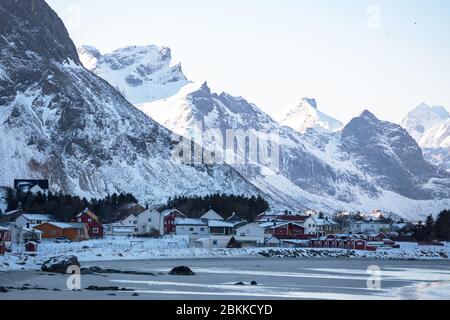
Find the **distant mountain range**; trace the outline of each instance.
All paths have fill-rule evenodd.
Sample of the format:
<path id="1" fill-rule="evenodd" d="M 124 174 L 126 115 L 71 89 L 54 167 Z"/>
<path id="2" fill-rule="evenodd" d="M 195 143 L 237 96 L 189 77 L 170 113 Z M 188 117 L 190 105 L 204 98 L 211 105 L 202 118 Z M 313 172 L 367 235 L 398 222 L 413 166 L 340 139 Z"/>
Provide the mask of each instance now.
<path id="1" fill-rule="evenodd" d="M 60 19 L 43 0 L 18 1 L 4 0 L 0 4 L 0 35 L 0 161 L 3 166 L 0 172 L 0 185 L 10 185 L 15 178 L 49 178 L 52 190 L 89 197 L 101 197 L 113 192 L 131 192 L 143 203 L 159 204 L 176 195 L 203 195 L 214 193 L 260 195 L 268 199 L 273 208 L 312 209 L 334 212 L 338 210 L 370 212 L 375 209 L 415 219 L 450 207 L 450 173 L 426 161 L 418 144 L 405 129 L 398 125 L 380 120 L 367 110 L 345 125 L 319 111 L 314 99 L 303 99 L 289 109 L 279 122 L 245 99 L 225 93 L 213 93 L 207 83 L 193 83 L 184 75 L 180 64 L 173 64 L 170 49 L 153 46 L 123 48 L 106 55 L 88 46 L 76 49 Z M 249 138 L 259 139 L 258 150 L 268 150 L 267 156 L 244 161 L 188 165 L 175 161 L 173 155 L 181 143 L 174 133 L 193 141 L 210 154 L 221 153 L 221 141 L 204 138 L 213 130 L 226 136 L 227 132 L 242 132 Z M 227 155 L 240 160 L 247 147 L 244 143 L 243 150 L 234 147 Z M 205 135 L 195 135 L 196 130 Z"/>
<path id="2" fill-rule="evenodd" d="M 280 123 L 242 97 L 235 97 L 227 93 L 213 93 L 207 83 L 193 83 L 189 82 L 175 94 L 156 101 L 150 99 L 143 103 L 141 99 L 135 105 L 146 114 L 167 128 L 182 136 L 187 137 L 209 150 L 217 150 L 217 142 L 204 140 L 202 136 L 194 133 L 217 129 L 224 137 L 227 131 L 236 132 L 240 130 L 262 139 L 265 146 L 271 144 L 263 138 L 275 133 L 280 137 L 277 147 L 280 153 L 280 166 L 275 171 L 270 164 L 253 163 L 239 164 L 233 166 L 243 177 L 265 193 L 291 207 L 299 209 L 310 208 L 327 211 L 340 210 L 353 210 L 370 211 L 375 208 L 411 217 L 439 210 L 449 205 L 450 174 L 431 165 L 424 160 L 421 149 L 406 131 L 398 125 L 378 120 L 372 113 L 366 111 L 345 125 L 319 111 L 315 100 L 306 98 L 287 108 L 287 112 L 279 117 Z M 123 80 L 130 76 L 122 70 L 118 70 L 103 77 L 127 96 L 144 96 L 146 91 L 145 85 L 137 87 L 128 84 Z M 152 70 L 141 65 L 143 61 L 160 61 L 162 57 L 137 57 L 134 53 L 139 52 L 146 55 L 145 48 L 128 47 L 114 51 L 115 55 L 125 57 L 133 55 L 135 64 L 127 68 L 131 70 L 142 69 Z M 153 78 L 151 72 L 144 77 Z M 163 89 L 158 95 L 165 95 Z M 233 159 L 238 157 L 234 151 Z M 143 92 L 136 93 L 137 88 Z M 97 68 L 91 70 L 97 73 Z"/>

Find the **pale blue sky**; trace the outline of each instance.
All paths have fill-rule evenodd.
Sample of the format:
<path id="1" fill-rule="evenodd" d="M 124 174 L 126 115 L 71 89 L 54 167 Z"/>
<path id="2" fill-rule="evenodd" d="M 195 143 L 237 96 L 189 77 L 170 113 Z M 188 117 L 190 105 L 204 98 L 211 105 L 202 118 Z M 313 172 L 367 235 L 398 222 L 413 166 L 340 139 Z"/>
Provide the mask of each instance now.
<path id="1" fill-rule="evenodd" d="M 206 79 L 214 91 L 226 91 L 255 103 L 268 113 L 274 114 L 291 102 L 304 96 L 316 98 L 321 110 L 345 122 L 367 108 L 383 119 L 398 122 L 411 109 L 422 102 L 450 107 L 450 0 L 344 0 L 188 0 L 46 0 L 65 22 L 76 45 L 89 44 L 97 47 L 104 53 L 123 46 L 152 44 L 171 47 L 175 60 L 182 62 L 185 74 L 192 80 Z"/>

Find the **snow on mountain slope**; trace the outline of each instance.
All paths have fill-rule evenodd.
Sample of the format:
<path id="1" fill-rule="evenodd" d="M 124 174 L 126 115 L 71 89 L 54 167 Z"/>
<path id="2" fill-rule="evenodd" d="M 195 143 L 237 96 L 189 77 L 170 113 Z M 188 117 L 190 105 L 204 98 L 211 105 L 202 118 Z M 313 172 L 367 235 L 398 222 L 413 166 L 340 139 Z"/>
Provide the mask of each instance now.
<path id="1" fill-rule="evenodd" d="M 227 155 L 226 161 L 248 181 L 274 199 L 296 209 L 312 209 L 332 212 L 338 210 L 370 211 L 378 209 L 410 218 L 422 217 L 428 213 L 437 213 L 442 209 L 450 207 L 450 176 L 424 161 L 420 148 L 401 127 L 379 120 L 368 111 L 353 120 L 340 132 L 332 132 L 342 127 L 339 122 L 320 113 L 314 100 L 306 98 L 296 111 L 300 119 L 300 127 L 283 126 L 242 97 L 234 97 L 226 93 L 219 94 L 212 92 L 206 83 L 189 83 L 180 89 L 177 94 L 160 100 L 135 104 L 138 108 L 164 126 L 180 135 L 191 139 L 216 155 Z M 256 159 L 250 159 L 247 145 L 224 150 L 224 141 L 210 138 L 210 132 L 220 133 L 223 139 L 229 131 L 235 134 L 241 132 L 244 136 L 257 138 L 259 150 L 268 150 L 267 155 Z M 125 80 L 116 78 L 117 73 L 110 79 L 104 74 L 105 79 L 114 85 Z M 268 155 L 279 152 L 278 164 Z M 133 95 L 127 86 L 122 88 L 126 97 Z M 309 115 L 306 120 L 300 116 Z M 272 140 L 273 134 L 279 138 Z"/>
<path id="2" fill-rule="evenodd" d="M 423 103 L 410 112 L 404 119 L 401 124 L 419 144 L 420 146 L 425 148 L 444 147 L 450 147 L 450 115 L 444 107 L 432 107 Z"/>
<path id="3" fill-rule="evenodd" d="M 426 104 L 422 104 L 407 114 L 402 123 L 402 125 L 418 143 L 422 147 L 426 159 L 433 164 L 443 167 L 450 172 L 450 115 L 444 107 L 432 107 Z"/>
<path id="4" fill-rule="evenodd" d="M 143 202 L 159 204 L 176 195 L 203 195 L 217 193 L 257 195 L 261 193 L 228 165 L 183 165 L 173 159 L 173 151 L 178 147 L 178 141 L 172 141 L 172 133 L 139 111 L 108 83 L 84 68 L 80 63 L 77 51 L 59 17 L 43 0 L 18 1 L 12 0 L 1 0 L 0 5 L 0 14 L 2 18 L 0 25 L 0 64 L 5 74 L 0 80 L 0 162 L 2 166 L 0 173 L 0 185 L 11 185 L 14 178 L 49 178 L 52 191 L 91 197 L 102 197 L 114 192 L 130 192 Z M 165 64 L 168 59 L 167 50 L 160 50 L 166 58 L 160 63 Z M 117 58 L 120 66 L 127 63 Z"/>
<path id="5" fill-rule="evenodd" d="M 261 138 L 260 142 L 264 147 L 270 143 L 264 139 L 271 133 L 279 134 L 278 146 L 280 154 L 280 166 L 275 170 L 269 165 L 258 163 L 239 164 L 234 166 L 244 177 L 266 193 L 283 202 L 297 208 L 310 208 L 332 212 L 336 210 L 351 210 L 370 211 L 375 208 L 388 212 L 393 212 L 409 218 L 423 216 L 425 212 L 436 212 L 450 205 L 449 195 L 450 181 L 449 176 L 426 163 L 421 155 L 420 149 L 401 127 L 379 120 L 369 112 L 365 112 L 343 129 L 343 133 L 334 133 L 321 130 L 307 129 L 303 135 L 290 128 L 282 126 L 255 106 L 242 98 L 229 95 L 225 93 L 219 94 L 212 93 L 207 83 L 188 85 L 175 96 L 155 102 L 138 105 L 141 110 L 162 124 L 183 136 L 187 136 L 209 149 L 217 149 L 215 144 L 204 140 L 198 132 L 215 129 L 221 132 L 243 130 Z M 372 140 L 367 147 L 367 140 Z"/>
<path id="6" fill-rule="evenodd" d="M 319 111 L 315 99 L 304 98 L 299 102 L 294 103 L 287 107 L 287 111 L 276 119 L 281 124 L 289 127 L 303 134 L 308 128 L 323 129 L 331 131 L 336 131 L 342 128 L 343 124 L 339 121 Z"/>
<path id="7" fill-rule="evenodd" d="M 172 65 L 171 49 L 165 47 L 159 48 L 156 46 L 152 46 L 141 47 L 135 46 L 118 49 L 111 53 L 102 55 L 96 48 L 89 46 L 84 46 L 78 49 L 80 60 L 85 67 L 101 77 L 106 79 L 132 103 L 137 104 L 162 99 L 174 95 L 188 82 L 182 71 L 180 64 Z"/>

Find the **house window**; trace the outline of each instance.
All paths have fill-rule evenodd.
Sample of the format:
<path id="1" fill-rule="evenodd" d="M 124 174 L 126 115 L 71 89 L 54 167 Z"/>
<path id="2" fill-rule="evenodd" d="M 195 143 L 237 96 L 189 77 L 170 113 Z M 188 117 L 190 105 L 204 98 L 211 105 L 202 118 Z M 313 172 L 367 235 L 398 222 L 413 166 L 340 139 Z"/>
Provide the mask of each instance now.
<path id="1" fill-rule="evenodd" d="M 99 234 L 99 229 L 97 228 L 93 228 L 93 233 L 97 234 L 98 232 Z"/>
<path id="2" fill-rule="evenodd" d="M 89 217 L 88 222 L 91 223 L 92 221 L 91 217 L 90 219 Z"/>
<path id="3" fill-rule="evenodd" d="M 134 232 L 138 232 L 138 228 L 133 229 L 136 231 Z"/>
<path id="4" fill-rule="evenodd" d="M 137 223 L 137 221 L 134 221 L 135 226 Z"/>
<path id="5" fill-rule="evenodd" d="M 215 247 L 218 243 L 218 241 L 217 240 L 213 240 L 212 243 Z"/>
<path id="6" fill-rule="evenodd" d="M 190 227 L 192 228 L 189 228 L 189 231 L 192 232 L 194 231 L 194 228 Z"/>
<path id="7" fill-rule="evenodd" d="M 205 228 L 200 228 L 200 231 L 203 231 L 201 232 L 205 231 Z"/>
<path id="8" fill-rule="evenodd" d="M 81 218 L 78 218 L 78 222 L 82 222 Z"/>
<path id="9" fill-rule="evenodd" d="M 148 222 L 152 222 L 152 219 L 150 218 L 149 217 Z"/>

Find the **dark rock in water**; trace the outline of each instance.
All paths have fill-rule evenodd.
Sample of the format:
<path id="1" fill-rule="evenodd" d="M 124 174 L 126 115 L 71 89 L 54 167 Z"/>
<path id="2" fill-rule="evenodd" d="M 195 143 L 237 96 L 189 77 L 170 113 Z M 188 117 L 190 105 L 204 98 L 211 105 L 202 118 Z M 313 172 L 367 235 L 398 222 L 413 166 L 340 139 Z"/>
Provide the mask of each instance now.
<path id="1" fill-rule="evenodd" d="M 131 296 L 139 296 L 139 294 L 137 293 L 135 293 Z"/>
<path id="2" fill-rule="evenodd" d="M 55 288 L 54 287 L 53 291 L 63 291 L 61 289 Z"/>
<path id="3" fill-rule="evenodd" d="M 255 281 L 252 281 L 251 284 L 252 286 L 256 286 L 259 284 Z"/>
<path id="4" fill-rule="evenodd" d="M 86 290 L 93 291 L 133 291 L 132 289 L 122 288 L 115 286 L 104 287 L 96 286 L 92 286 L 92 285 L 88 287 L 87 286 Z"/>
<path id="5" fill-rule="evenodd" d="M 81 270 L 81 274 L 87 275 L 92 274 L 119 274 L 138 275 L 142 275 L 155 276 L 155 273 L 136 271 L 132 271 L 124 270 L 126 271 L 121 270 L 108 268 L 106 269 L 101 268 L 97 266 L 93 266 L 93 267 L 86 268 L 82 268 Z"/>
<path id="6" fill-rule="evenodd" d="M 65 274 L 70 266 L 75 266 L 80 267 L 80 264 L 77 257 L 75 256 L 69 256 L 65 257 L 55 257 L 48 260 L 42 264 L 41 269 L 42 271 L 46 272 L 57 273 L 61 273 Z"/>
<path id="7" fill-rule="evenodd" d="M 245 283 L 241 282 L 239 282 L 234 285 L 245 286 Z"/>
<path id="8" fill-rule="evenodd" d="M 114 293 L 109 293 L 108 296 L 116 296 L 116 294 Z"/>
<path id="9" fill-rule="evenodd" d="M 185 266 L 181 266 L 179 267 L 173 268 L 169 273 L 169 275 L 182 275 L 187 276 L 196 275 L 191 269 Z"/>
<path id="10" fill-rule="evenodd" d="M 0 287 L 0 293 L 6 293 L 10 291 L 8 289 L 4 287 Z"/>

